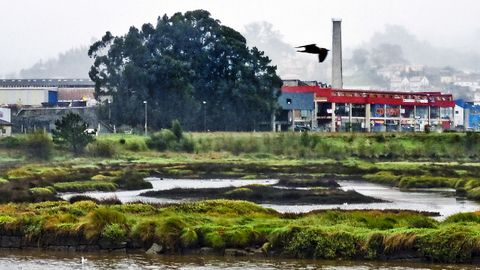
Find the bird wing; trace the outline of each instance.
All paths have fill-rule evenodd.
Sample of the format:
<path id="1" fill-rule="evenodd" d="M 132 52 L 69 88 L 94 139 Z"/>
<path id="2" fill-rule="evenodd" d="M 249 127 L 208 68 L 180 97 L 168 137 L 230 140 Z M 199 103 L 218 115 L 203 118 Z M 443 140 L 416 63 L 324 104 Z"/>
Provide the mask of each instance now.
<path id="1" fill-rule="evenodd" d="M 305 48 L 313 46 L 316 46 L 316 44 L 310 44 L 306 45 L 295 47 L 296 48 Z"/>
<path id="2" fill-rule="evenodd" d="M 324 61 L 326 58 L 328 54 L 328 50 L 324 49 L 322 49 L 318 55 L 319 61 L 320 63 Z"/>

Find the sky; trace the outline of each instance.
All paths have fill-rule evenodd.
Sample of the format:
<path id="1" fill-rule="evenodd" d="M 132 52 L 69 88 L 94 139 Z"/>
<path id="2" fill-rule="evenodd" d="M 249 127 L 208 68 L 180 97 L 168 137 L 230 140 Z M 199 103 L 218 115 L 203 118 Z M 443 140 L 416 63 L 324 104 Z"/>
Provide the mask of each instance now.
<path id="1" fill-rule="evenodd" d="M 264 21 L 270 22 L 288 43 L 299 45 L 314 43 L 324 47 L 331 47 L 331 18 L 342 18 L 342 36 L 344 48 L 357 46 L 367 41 L 375 32 L 382 31 L 386 24 L 401 25 L 421 39 L 442 47 L 473 49 L 477 46 L 471 42 L 474 36 L 480 36 L 480 1 L 474 0 L 300 0 L 290 1 L 268 0 L 106 0 L 0 0 L 0 77 L 29 67 L 40 59 L 47 60 L 72 48 L 91 44 L 92 40 L 100 38 L 106 31 L 110 31 L 115 35 L 125 34 L 131 25 L 139 27 L 144 23 L 155 23 L 158 16 L 197 9 L 205 9 L 224 24 L 241 31 L 245 25 L 253 22 Z"/>

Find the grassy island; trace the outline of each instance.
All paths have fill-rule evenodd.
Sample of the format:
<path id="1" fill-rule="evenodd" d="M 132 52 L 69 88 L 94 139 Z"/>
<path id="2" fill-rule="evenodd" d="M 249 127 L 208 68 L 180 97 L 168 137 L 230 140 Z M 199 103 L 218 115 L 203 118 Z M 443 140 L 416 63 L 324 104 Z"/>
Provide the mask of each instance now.
<path id="1" fill-rule="evenodd" d="M 146 250 L 153 246 L 158 246 L 154 253 L 205 253 L 244 256 L 279 256 L 296 258 L 401 259 L 416 259 L 439 262 L 472 262 L 480 257 L 480 213 L 464 213 L 455 215 L 442 222 L 412 211 L 348 211 L 332 210 L 318 211 L 305 214 L 281 214 L 273 210 L 264 208 L 252 203 L 241 201 L 214 200 L 163 206 L 144 204 L 103 205 L 91 201 L 67 202 L 49 202 L 29 204 L 0 204 L 0 242 L 2 248 L 27 248 L 32 247 L 51 250 L 70 250 L 83 251 L 106 250 Z"/>
<path id="2" fill-rule="evenodd" d="M 273 186 L 263 185 L 249 185 L 241 187 L 211 188 L 206 188 L 186 189 L 176 188 L 168 190 L 148 191 L 140 194 L 141 196 L 180 199 L 220 199 L 243 200 L 259 203 L 300 205 L 305 204 L 332 204 L 355 203 L 363 203 L 382 202 L 382 200 L 366 196 L 354 191 L 344 191 L 340 189 L 313 188 L 311 189 L 291 189 L 277 188 Z"/>

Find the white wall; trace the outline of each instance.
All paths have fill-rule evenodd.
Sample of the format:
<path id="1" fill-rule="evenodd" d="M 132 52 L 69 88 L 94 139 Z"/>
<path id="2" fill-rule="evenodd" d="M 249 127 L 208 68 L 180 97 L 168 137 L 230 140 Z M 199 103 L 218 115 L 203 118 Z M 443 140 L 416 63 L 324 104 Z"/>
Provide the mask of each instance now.
<path id="1" fill-rule="evenodd" d="M 464 125 L 464 109 L 461 107 L 457 105 L 455 105 L 454 110 L 454 126 L 463 125 Z"/>
<path id="2" fill-rule="evenodd" d="M 0 88 L 0 104 L 12 104 L 10 105 L 16 104 L 20 105 L 41 106 L 41 102 L 48 102 L 48 91 L 57 91 L 57 88 Z"/>
<path id="3" fill-rule="evenodd" d="M 8 122 L 11 122 L 11 110 L 8 108 L 1 108 L 0 106 L 0 119 Z"/>

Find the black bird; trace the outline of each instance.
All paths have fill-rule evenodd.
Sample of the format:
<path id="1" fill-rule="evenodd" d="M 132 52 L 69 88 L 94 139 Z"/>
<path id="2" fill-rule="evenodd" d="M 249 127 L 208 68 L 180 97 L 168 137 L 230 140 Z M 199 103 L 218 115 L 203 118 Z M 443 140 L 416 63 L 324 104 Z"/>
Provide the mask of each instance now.
<path id="1" fill-rule="evenodd" d="M 299 50 L 296 51 L 298 52 L 315 54 L 318 54 L 318 58 L 320 63 L 324 61 L 328 54 L 329 49 L 321 48 L 317 47 L 316 44 L 308 44 L 310 45 L 306 45 L 297 47 L 294 48 L 304 48 L 304 50 L 303 51 Z"/>

